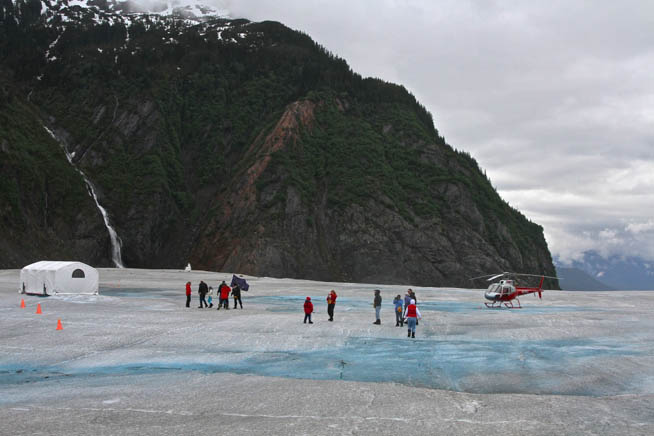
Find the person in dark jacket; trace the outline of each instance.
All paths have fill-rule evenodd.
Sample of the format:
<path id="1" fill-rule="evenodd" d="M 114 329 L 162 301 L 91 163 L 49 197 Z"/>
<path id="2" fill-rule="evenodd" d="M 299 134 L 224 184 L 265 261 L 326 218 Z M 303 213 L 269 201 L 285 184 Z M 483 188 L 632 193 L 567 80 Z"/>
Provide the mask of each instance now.
<path id="1" fill-rule="evenodd" d="M 417 307 L 417 298 L 415 292 L 410 288 L 409 287 L 408 291 L 411 299 L 414 300 L 414 303 Z M 419 323 L 418 320 L 421 318 L 416 318 L 416 325 L 420 324 Z"/>
<path id="2" fill-rule="evenodd" d="M 311 320 L 311 315 L 313 312 L 313 305 L 310 297 L 306 297 L 306 299 L 304 303 L 304 311 L 305 315 L 304 319 L 304 323 L 307 323 L 307 318 L 309 323 L 310 324 L 314 323 Z"/>
<path id="3" fill-rule="evenodd" d="M 200 296 L 200 304 L 199 308 L 207 307 L 208 307 L 208 305 L 205 299 L 206 295 L 208 292 L 208 288 L 207 284 L 203 281 L 201 281 L 199 285 L 198 292 Z"/>
<path id="4" fill-rule="evenodd" d="M 337 295 L 334 290 L 331 290 L 326 299 L 327 301 L 327 309 L 329 317 L 328 321 L 333 321 L 335 302 L 337 298 Z"/>
<path id="5" fill-rule="evenodd" d="M 396 327 L 401 326 L 399 327 L 403 326 L 403 300 L 399 294 L 398 294 L 393 301 L 395 314 L 396 314 Z"/>
<path id="6" fill-rule="evenodd" d="M 186 298 L 187 296 L 186 303 L 186 307 L 189 308 L 190 306 L 192 290 L 191 289 L 191 283 L 189 280 L 186 284 Z"/>
<path id="7" fill-rule="evenodd" d="M 234 284 L 233 289 L 232 287 L 231 293 L 234 299 L 234 309 L 238 308 L 237 307 L 237 301 L 240 305 L 240 308 L 243 309 L 241 298 L 241 290 L 238 284 Z"/>
<path id="8" fill-rule="evenodd" d="M 382 299 L 379 288 L 374 291 L 374 298 L 373 305 L 375 309 L 376 315 L 376 321 L 372 324 L 377 324 L 377 325 L 381 324 L 380 315 L 382 300 Z"/>
<path id="9" fill-rule="evenodd" d="M 415 300 L 414 304 L 417 304 L 417 298 L 415 292 L 410 288 L 409 287 L 408 292 L 409 294 L 411 299 Z"/>
<path id="10" fill-rule="evenodd" d="M 229 308 L 229 295 L 231 290 L 229 286 L 227 286 L 224 280 L 219 287 L 218 291 L 219 295 L 219 302 L 217 310 L 220 310 L 221 307 L 224 307 L 227 311 Z"/>

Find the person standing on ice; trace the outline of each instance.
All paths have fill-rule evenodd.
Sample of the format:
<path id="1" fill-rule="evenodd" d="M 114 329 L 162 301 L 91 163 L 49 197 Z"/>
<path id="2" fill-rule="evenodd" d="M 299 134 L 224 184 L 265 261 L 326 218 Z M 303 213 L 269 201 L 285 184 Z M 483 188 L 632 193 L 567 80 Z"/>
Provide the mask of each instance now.
<path id="1" fill-rule="evenodd" d="M 376 289 L 374 292 L 374 296 L 373 307 L 375 308 L 376 316 L 376 321 L 372 324 L 377 324 L 377 325 L 381 324 L 380 315 L 381 310 L 382 298 L 380 294 L 380 290 Z"/>
<path id="2" fill-rule="evenodd" d="M 414 300 L 414 304 L 417 304 L 417 298 L 415 293 L 410 287 L 408 290 L 408 293 L 411 299 Z"/>
<path id="3" fill-rule="evenodd" d="M 415 300 L 412 299 L 409 305 L 406 309 L 406 318 L 408 326 L 408 338 L 415 338 L 415 334 L 417 322 L 417 320 L 421 318 L 421 314 L 415 303 Z"/>
<path id="4" fill-rule="evenodd" d="M 207 303 L 205 299 L 206 295 L 208 292 L 208 288 L 207 284 L 203 281 L 201 281 L 199 285 L 198 292 L 200 296 L 200 304 L 199 308 L 207 307 L 208 307 Z"/>
<path id="5" fill-rule="evenodd" d="M 412 299 L 410 294 L 408 290 L 404 297 L 404 310 L 406 310 L 406 309 L 410 303 L 411 299 Z"/>
<path id="6" fill-rule="evenodd" d="M 227 310 L 229 310 L 229 295 L 231 290 L 229 286 L 223 281 L 220 286 L 218 290 L 218 291 L 220 295 L 219 304 L 217 310 L 220 310 L 221 306 L 225 308 Z"/>
<path id="7" fill-rule="evenodd" d="M 395 314 L 396 314 L 396 327 L 399 326 L 403 326 L 403 301 L 402 297 L 398 294 L 393 301 Z"/>
<path id="8" fill-rule="evenodd" d="M 186 298 L 187 296 L 186 303 L 186 307 L 189 308 L 190 306 L 192 290 L 191 289 L 191 283 L 189 280 L 186 284 Z"/>
<path id="9" fill-rule="evenodd" d="M 209 286 L 208 295 L 207 301 L 209 305 L 208 307 L 211 308 L 213 307 L 213 301 L 212 303 L 213 297 L 213 288 Z"/>
<path id="10" fill-rule="evenodd" d="M 408 290 L 408 293 L 410 297 L 410 299 L 414 300 L 414 303 L 417 307 L 417 298 L 415 293 L 410 287 Z M 416 323 L 417 326 L 419 324 L 417 320 Z M 404 306 L 407 307 L 407 305 Z"/>
<path id="11" fill-rule="evenodd" d="M 327 310 L 329 317 L 328 321 L 333 321 L 335 302 L 337 298 L 337 295 L 334 290 L 331 290 L 326 299 L 327 301 Z"/>
<path id="12" fill-rule="evenodd" d="M 240 305 L 240 308 L 243 309 L 241 298 L 241 290 L 238 284 L 234 284 L 232 288 L 231 293 L 234 299 L 234 309 L 238 308 L 237 307 L 237 301 Z"/>
<path id="13" fill-rule="evenodd" d="M 304 311 L 305 315 L 304 319 L 304 323 L 307 323 L 307 318 L 310 325 L 314 323 L 311 320 L 311 315 L 313 312 L 313 305 L 310 297 L 306 297 L 306 299 L 304 303 Z"/>

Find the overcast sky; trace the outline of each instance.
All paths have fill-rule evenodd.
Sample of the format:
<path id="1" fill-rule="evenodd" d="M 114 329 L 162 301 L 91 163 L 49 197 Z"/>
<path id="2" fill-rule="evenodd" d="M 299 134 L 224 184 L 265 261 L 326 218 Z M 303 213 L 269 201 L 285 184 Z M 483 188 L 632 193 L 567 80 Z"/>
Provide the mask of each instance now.
<path id="1" fill-rule="evenodd" d="M 304 32 L 332 52 L 345 59 L 356 72 L 405 85 L 433 115 L 437 129 L 453 147 L 472 153 L 505 200 L 543 227 L 551 252 L 565 260 L 578 258 L 584 250 L 596 249 L 603 255 L 636 255 L 654 261 L 654 1 L 526 1 L 332 0 L 228 0 L 221 3 L 236 17 L 244 17 L 255 21 L 276 20 Z"/>

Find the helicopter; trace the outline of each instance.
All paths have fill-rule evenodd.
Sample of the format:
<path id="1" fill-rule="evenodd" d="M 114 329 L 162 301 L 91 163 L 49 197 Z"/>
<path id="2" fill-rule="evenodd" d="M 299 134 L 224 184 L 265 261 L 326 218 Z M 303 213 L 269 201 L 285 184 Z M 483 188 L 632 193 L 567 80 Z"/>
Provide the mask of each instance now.
<path id="1" fill-rule="evenodd" d="M 473 280 L 490 277 L 486 281 L 492 281 L 502 277 L 507 277 L 498 282 L 490 284 L 483 296 L 492 303 L 485 302 L 486 307 L 491 308 L 501 308 L 503 304 L 507 308 L 522 308 L 520 301 L 518 297 L 524 295 L 537 293 L 539 298 L 542 298 L 542 286 L 545 278 L 560 279 L 556 277 L 541 275 L 505 272 L 498 274 L 494 274 L 477 277 L 470 279 Z M 540 277 L 540 281 L 538 287 L 526 287 L 518 286 L 516 281 L 508 278 L 513 276 Z M 517 301 L 517 306 L 513 303 Z"/>

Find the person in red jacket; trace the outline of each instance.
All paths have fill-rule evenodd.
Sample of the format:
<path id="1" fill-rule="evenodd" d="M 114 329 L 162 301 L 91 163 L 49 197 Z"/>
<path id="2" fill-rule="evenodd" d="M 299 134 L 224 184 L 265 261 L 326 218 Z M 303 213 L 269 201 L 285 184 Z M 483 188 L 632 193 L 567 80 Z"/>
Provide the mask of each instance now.
<path id="1" fill-rule="evenodd" d="M 334 290 L 331 290 L 326 299 L 327 301 L 327 309 L 329 317 L 329 321 L 333 321 L 335 302 L 337 298 L 337 295 Z"/>
<path id="2" fill-rule="evenodd" d="M 415 335 L 417 320 L 421 318 L 421 313 L 417 307 L 414 299 L 411 299 L 410 303 L 406 309 L 405 315 L 408 326 L 408 338 L 415 338 Z"/>
<path id="3" fill-rule="evenodd" d="M 306 297 L 306 299 L 304 303 L 304 311 L 305 315 L 304 319 L 304 323 L 307 323 L 307 318 L 310 324 L 314 323 L 311 320 L 311 315 L 313 312 L 313 305 L 310 297 Z"/>
<path id="4" fill-rule="evenodd" d="M 231 288 L 223 281 L 220 286 L 218 290 L 219 296 L 219 302 L 217 310 L 221 310 L 220 309 L 222 305 L 226 310 L 229 310 L 229 295 L 231 291 Z"/>
<path id="5" fill-rule="evenodd" d="M 186 307 L 189 308 L 190 306 L 192 290 L 191 289 L 191 283 L 190 281 L 186 283 L 186 296 L 187 298 L 186 303 Z"/>

